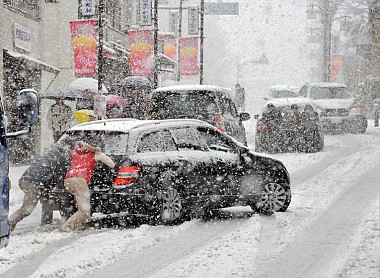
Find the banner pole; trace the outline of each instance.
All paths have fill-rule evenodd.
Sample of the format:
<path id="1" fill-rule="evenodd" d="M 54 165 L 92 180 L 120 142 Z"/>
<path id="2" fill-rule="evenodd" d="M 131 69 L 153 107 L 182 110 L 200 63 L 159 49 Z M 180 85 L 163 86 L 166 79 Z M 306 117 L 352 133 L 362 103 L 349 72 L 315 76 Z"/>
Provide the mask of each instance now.
<path id="1" fill-rule="evenodd" d="M 200 15 L 200 70 L 200 85 L 204 84 L 203 83 L 203 77 L 204 55 L 204 14 L 204 8 L 205 4 L 204 0 L 201 0 Z"/>

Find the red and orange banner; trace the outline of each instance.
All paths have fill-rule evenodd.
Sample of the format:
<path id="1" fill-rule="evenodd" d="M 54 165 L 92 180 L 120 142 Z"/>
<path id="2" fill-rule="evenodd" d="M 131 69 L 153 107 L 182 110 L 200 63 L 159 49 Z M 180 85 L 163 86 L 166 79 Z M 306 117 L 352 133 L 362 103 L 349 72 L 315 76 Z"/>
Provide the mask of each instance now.
<path id="1" fill-rule="evenodd" d="M 97 32 L 97 20 L 78 20 L 70 22 L 70 26 L 72 43 L 73 48 L 74 60 L 75 76 L 81 77 L 86 76 L 94 76 L 97 62 L 97 44 L 96 40 Z"/>
<path id="2" fill-rule="evenodd" d="M 163 41 L 163 54 L 169 58 L 174 61 L 176 60 L 176 36 L 173 34 L 158 34 L 158 40 Z"/>
<path id="3" fill-rule="evenodd" d="M 344 56 L 345 55 L 339 54 L 332 54 L 331 70 L 330 75 L 330 82 L 337 82 L 338 74 L 339 74 L 342 67 Z"/>
<path id="4" fill-rule="evenodd" d="M 199 73 L 198 62 L 198 38 L 196 37 L 191 37 L 187 38 L 182 38 L 179 40 L 180 46 L 180 71 L 181 75 L 188 75 L 186 76 L 194 75 L 198 75 Z"/>
<path id="5" fill-rule="evenodd" d="M 136 76 L 148 76 L 152 74 L 152 62 L 153 40 L 153 34 L 152 30 L 132 30 L 129 32 L 130 48 L 130 65 L 131 75 Z"/>

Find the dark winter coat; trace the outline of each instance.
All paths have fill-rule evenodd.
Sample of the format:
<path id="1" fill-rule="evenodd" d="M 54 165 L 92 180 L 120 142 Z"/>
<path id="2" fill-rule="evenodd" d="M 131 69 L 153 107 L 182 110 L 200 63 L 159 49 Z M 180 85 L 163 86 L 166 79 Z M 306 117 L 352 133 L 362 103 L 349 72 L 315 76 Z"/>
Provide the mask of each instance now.
<path id="1" fill-rule="evenodd" d="M 270 131 L 274 131 L 278 129 L 282 122 L 282 117 L 281 113 L 277 108 L 273 106 L 274 107 L 268 107 L 266 111 L 263 113 L 263 121 L 267 126 Z"/>
<path id="2" fill-rule="evenodd" d="M 287 130 L 291 130 L 295 131 L 299 129 L 301 121 L 301 113 L 296 109 L 290 109 L 284 114 L 283 121 L 283 127 Z"/>
<path id="3" fill-rule="evenodd" d="M 301 113 L 301 123 L 302 129 L 308 130 L 312 130 L 316 129 L 316 126 L 318 122 L 318 119 L 319 117 L 317 112 L 309 110 L 305 110 L 305 111 Z"/>
<path id="4" fill-rule="evenodd" d="M 45 152 L 45 154 L 37 158 L 21 176 L 20 180 L 24 180 L 34 184 L 42 189 L 46 189 L 51 190 L 51 189 L 63 186 L 63 181 L 66 174 L 70 166 L 71 161 L 69 151 L 55 144 L 52 148 Z"/>

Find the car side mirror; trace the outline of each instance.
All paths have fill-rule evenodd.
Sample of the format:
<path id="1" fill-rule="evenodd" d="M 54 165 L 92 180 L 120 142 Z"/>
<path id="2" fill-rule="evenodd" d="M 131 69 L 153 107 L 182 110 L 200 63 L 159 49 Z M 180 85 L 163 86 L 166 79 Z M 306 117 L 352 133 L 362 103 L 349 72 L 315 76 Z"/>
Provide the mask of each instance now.
<path id="1" fill-rule="evenodd" d="M 35 124 L 38 122 L 38 118 L 39 104 L 38 95 L 36 91 L 32 89 L 24 89 L 19 92 L 18 99 L 19 122 L 21 126 L 30 126 Z"/>
<path id="2" fill-rule="evenodd" d="M 242 121 L 246 121 L 250 119 L 250 114 L 247 112 L 241 112 L 240 111 L 239 116 Z"/>
<path id="3" fill-rule="evenodd" d="M 254 120 L 255 118 L 256 120 L 259 118 L 259 114 L 255 114 L 254 116 Z"/>

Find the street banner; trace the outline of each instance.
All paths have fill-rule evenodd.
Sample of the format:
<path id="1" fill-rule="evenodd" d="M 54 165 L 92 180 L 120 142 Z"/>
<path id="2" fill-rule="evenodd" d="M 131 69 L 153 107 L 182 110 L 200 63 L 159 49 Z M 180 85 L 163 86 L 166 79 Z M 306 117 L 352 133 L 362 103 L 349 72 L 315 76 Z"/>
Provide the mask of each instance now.
<path id="1" fill-rule="evenodd" d="M 178 27 L 179 19 L 179 15 L 178 11 L 169 11 L 169 32 L 176 34 L 178 34 Z"/>
<path id="2" fill-rule="evenodd" d="M 158 34 L 158 40 L 162 41 L 163 43 L 163 54 L 172 60 L 175 61 L 176 57 L 176 36 L 173 34 Z"/>
<path id="3" fill-rule="evenodd" d="M 96 39 L 97 35 L 97 20 L 79 20 L 70 22 L 70 26 L 72 43 L 73 48 L 74 60 L 75 76 L 79 77 L 90 76 L 94 76 L 97 62 L 97 43 Z"/>
<path id="4" fill-rule="evenodd" d="M 140 0 L 140 25 L 143 26 L 150 26 L 152 21 L 152 0 Z"/>
<path id="5" fill-rule="evenodd" d="M 198 75 L 199 73 L 198 62 L 198 38 L 196 37 L 191 37 L 187 38 L 180 38 L 179 42 L 180 44 L 180 74 L 189 76 L 192 75 Z"/>
<path id="6" fill-rule="evenodd" d="M 152 58 L 153 42 L 153 30 L 132 30 L 129 32 L 130 48 L 130 65 L 131 75 L 136 76 L 148 76 L 152 74 L 152 61 L 151 56 Z"/>
<path id="7" fill-rule="evenodd" d="M 199 33 L 199 7 L 197 6 L 189 6 L 188 9 L 188 34 L 191 35 L 198 35 Z"/>
<path id="8" fill-rule="evenodd" d="M 343 64 L 344 55 L 340 54 L 332 54 L 331 70 L 330 77 L 330 82 L 337 82 L 337 79 Z"/>

